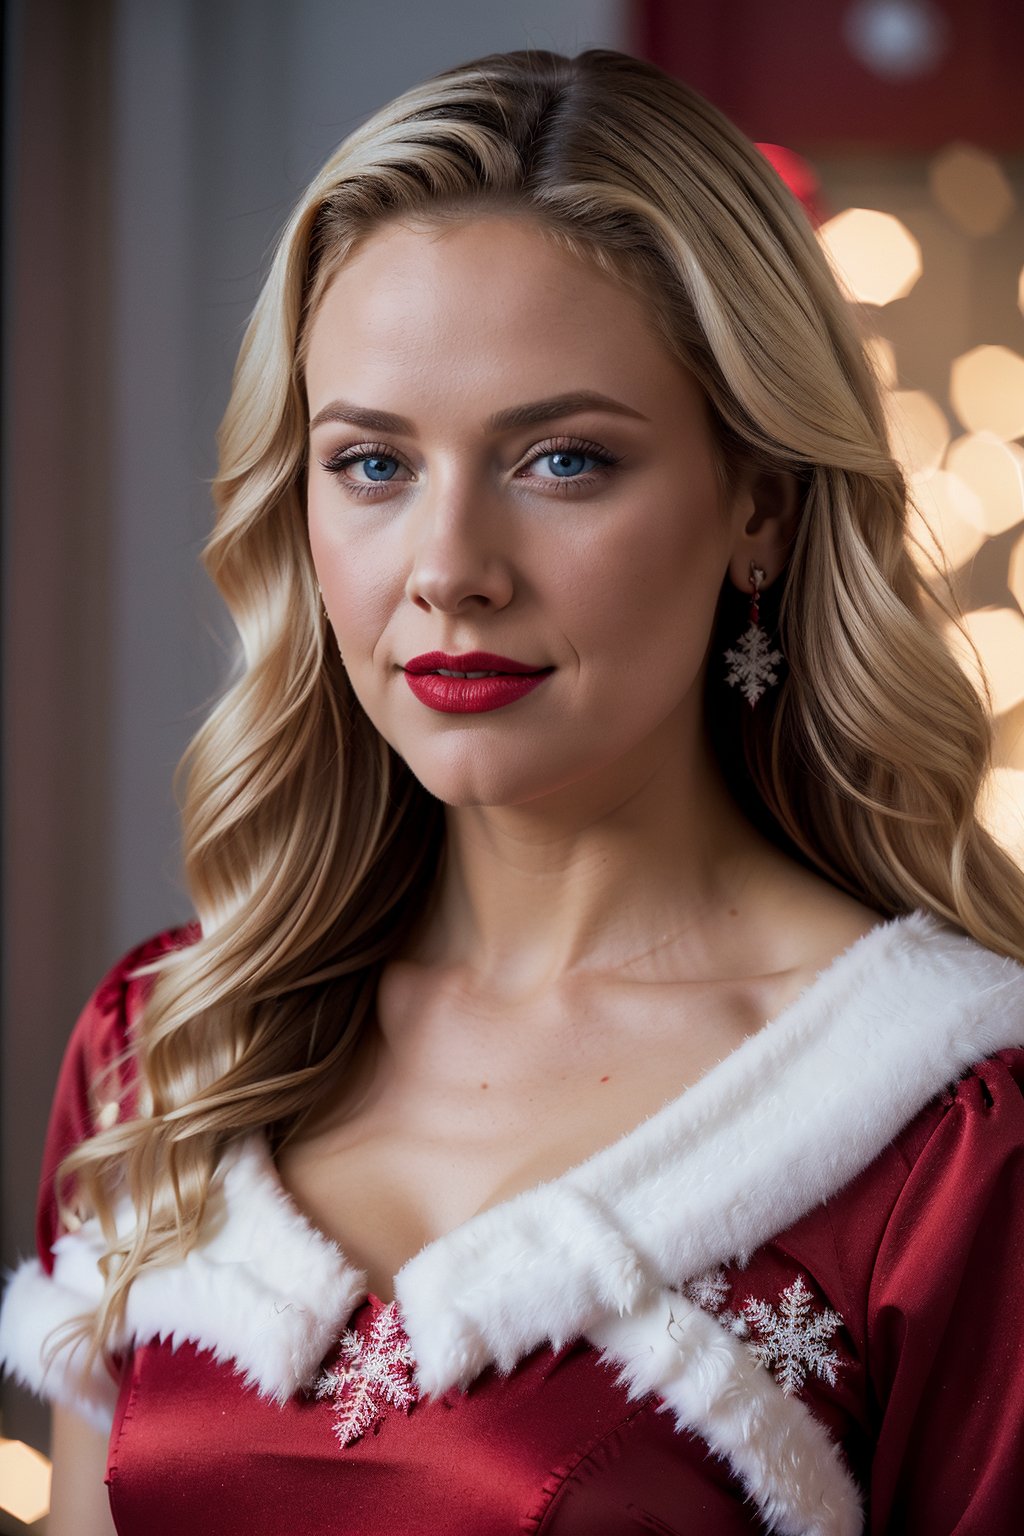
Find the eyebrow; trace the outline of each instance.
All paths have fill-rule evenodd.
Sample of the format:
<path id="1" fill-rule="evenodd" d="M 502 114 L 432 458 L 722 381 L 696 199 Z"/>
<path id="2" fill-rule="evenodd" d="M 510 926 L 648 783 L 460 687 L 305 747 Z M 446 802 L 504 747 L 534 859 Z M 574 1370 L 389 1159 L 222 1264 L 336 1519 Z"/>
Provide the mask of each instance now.
<path id="1" fill-rule="evenodd" d="M 492 415 L 485 424 L 485 432 L 496 433 L 529 426 L 590 410 L 596 410 L 645 421 L 649 419 L 628 405 L 596 392 L 582 390 L 508 408 Z M 310 421 L 310 432 L 326 422 L 345 422 L 383 433 L 415 436 L 415 427 L 409 419 L 388 412 L 366 408 L 336 399 L 325 407 Z"/>

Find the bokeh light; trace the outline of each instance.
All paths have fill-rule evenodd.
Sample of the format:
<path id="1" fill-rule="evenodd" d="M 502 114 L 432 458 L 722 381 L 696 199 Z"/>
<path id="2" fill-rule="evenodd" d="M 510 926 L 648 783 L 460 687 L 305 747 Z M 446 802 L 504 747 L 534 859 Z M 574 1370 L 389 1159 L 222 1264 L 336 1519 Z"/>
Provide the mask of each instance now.
<path id="1" fill-rule="evenodd" d="M 988 431 L 1007 441 L 1024 435 L 1024 358 L 1008 347 L 999 345 L 980 345 L 956 358 L 951 367 L 950 397 L 953 407 L 964 426 L 975 432 Z"/>
<path id="2" fill-rule="evenodd" d="M 855 57 L 874 74 L 891 81 L 906 80 L 927 74 L 937 66 L 948 49 L 951 28 L 943 11 L 929 0 L 858 0 L 844 9 L 842 24 L 844 40 Z"/>
<path id="3" fill-rule="evenodd" d="M 1001 714 L 1024 701 L 1024 669 L 1021 665 L 1021 658 L 1024 654 L 1024 617 L 1018 609 L 1006 607 L 990 607 L 976 610 L 965 615 L 965 622 L 970 638 L 980 655 L 981 665 L 990 690 L 993 714 Z M 970 647 L 956 628 L 951 625 L 946 629 L 950 644 L 971 676 L 978 681 L 978 662 Z"/>
<path id="4" fill-rule="evenodd" d="M 820 199 L 820 180 L 816 171 L 809 161 L 788 147 L 768 142 L 758 142 L 756 146 L 770 163 L 802 205 L 815 227 L 821 224 L 823 216 Z"/>
<path id="5" fill-rule="evenodd" d="M 877 378 L 885 389 L 894 389 L 897 384 L 898 374 L 894 347 L 888 339 L 879 335 L 872 335 L 865 340 L 865 348 Z"/>
<path id="6" fill-rule="evenodd" d="M 1015 200 L 1010 184 L 998 161 L 991 155 L 971 145 L 955 144 L 945 149 L 932 160 L 929 167 L 929 179 L 934 199 L 950 219 L 968 234 L 978 236 L 993 234 L 1003 226 L 1013 211 Z"/>
<path id="7" fill-rule="evenodd" d="M 913 552 L 916 563 L 927 579 L 936 577 L 936 567 L 942 570 L 947 562 L 954 569 L 969 562 L 985 542 L 985 535 L 980 526 L 981 514 L 975 493 L 954 475 L 943 469 L 924 475 L 911 477 L 910 487 L 912 502 L 907 529 L 914 543 Z"/>
<path id="8" fill-rule="evenodd" d="M 950 439 L 950 429 L 944 412 L 927 392 L 918 390 L 895 390 L 886 396 L 885 402 L 893 453 L 908 475 L 924 474 L 939 468 Z"/>
<path id="9" fill-rule="evenodd" d="M 39 1452 L 21 1441 L 0 1439 L 0 1507 L 24 1524 L 30 1525 L 48 1513 L 50 1500 L 51 1467 L 49 1461 Z"/>
<path id="10" fill-rule="evenodd" d="M 919 243 L 895 216 L 871 209 L 852 208 L 839 213 L 820 227 L 819 235 L 842 287 L 854 301 L 882 306 L 906 295 L 913 288 L 923 269 Z"/>
<path id="11" fill-rule="evenodd" d="M 951 445 L 946 456 L 946 467 L 975 492 L 978 499 L 982 530 L 993 537 L 1008 530 L 1024 518 L 1024 452 L 1015 444 L 1007 444 L 990 433 L 970 433 L 956 439 Z"/>

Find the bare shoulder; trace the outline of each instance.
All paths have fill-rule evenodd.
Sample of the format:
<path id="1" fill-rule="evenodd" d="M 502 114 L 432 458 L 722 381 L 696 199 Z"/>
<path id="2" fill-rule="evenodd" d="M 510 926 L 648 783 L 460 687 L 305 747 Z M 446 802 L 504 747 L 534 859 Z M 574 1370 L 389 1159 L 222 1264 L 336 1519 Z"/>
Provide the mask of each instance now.
<path id="1" fill-rule="evenodd" d="M 741 973 L 745 974 L 762 1017 L 775 1017 L 839 957 L 864 936 L 888 920 L 886 915 L 794 860 L 774 851 L 750 886 L 737 917 L 742 920 L 743 944 L 749 952 Z"/>
<path id="2" fill-rule="evenodd" d="M 834 948 L 845 947 L 867 932 L 887 920 L 886 915 L 833 885 L 825 879 L 810 875 L 810 884 L 806 892 L 804 913 L 808 932 L 820 936 L 825 944 Z"/>
<path id="3" fill-rule="evenodd" d="M 789 967 L 814 972 L 828 964 L 870 931 L 888 920 L 886 915 L 836 886 L 831 881 L 787 859 L 784 871 L 775 878 L 771 900 L 763 902 L 762 911 L 777 944 L 781 969 Z"/>

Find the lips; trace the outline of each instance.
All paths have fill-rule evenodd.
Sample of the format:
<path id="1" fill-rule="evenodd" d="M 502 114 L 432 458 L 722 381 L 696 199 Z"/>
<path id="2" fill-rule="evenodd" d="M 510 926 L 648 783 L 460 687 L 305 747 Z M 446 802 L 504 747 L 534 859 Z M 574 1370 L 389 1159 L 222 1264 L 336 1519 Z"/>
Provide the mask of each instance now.
<path id="1" fill-rule="evenodd" d="M 418 700 L 433 710 L 444 713 L 474 713 L 491 711 L 515 702 L 534 690 L 554 671 L 554 667 L 536 668 L 517 660 L 485 652 L 473 652 L 456 655 L 433 651 L 414 658 L 403 668 L 408 686 Z"/>
<path id="2" fill-rule="evenodd" d="M 414 675 L 441 672 L 466 674 L 476 672 L 496 673 L 508 676 L 533 675 L 544 673 L 554 669 L 536 666 L 492 653 L 477 651 L 457 655 L 435 651 L 415 657 L 405 664 L 406 673 Z"/>

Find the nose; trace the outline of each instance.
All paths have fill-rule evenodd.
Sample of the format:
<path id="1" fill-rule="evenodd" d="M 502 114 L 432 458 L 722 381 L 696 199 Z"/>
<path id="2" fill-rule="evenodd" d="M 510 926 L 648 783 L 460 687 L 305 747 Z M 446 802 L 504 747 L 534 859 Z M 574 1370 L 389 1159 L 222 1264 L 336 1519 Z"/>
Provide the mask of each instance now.
<path id="1" fill-rule="evenodd" d="M 410 522 L 410 563 L 405 596 L 420 609 L 452 614 L 476 607 L 504 608 L 511 600 L 514 589 L 511 560 L 496 508 L 490 505 L 486 490 L 470 476 L 424 492 Z"/>

